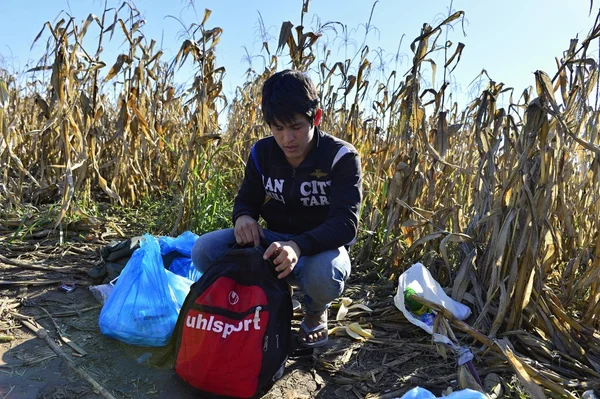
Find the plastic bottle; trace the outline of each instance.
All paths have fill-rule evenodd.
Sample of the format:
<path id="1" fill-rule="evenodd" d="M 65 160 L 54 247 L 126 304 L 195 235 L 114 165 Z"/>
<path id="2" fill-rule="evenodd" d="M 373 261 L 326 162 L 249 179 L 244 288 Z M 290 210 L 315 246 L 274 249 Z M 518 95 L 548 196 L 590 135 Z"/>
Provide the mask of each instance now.
<path id="1" fill-rule="evenodd" d="M 433 327 L 435 315 L 430 311 L 427 312 L 423 313 L 422 315 L 418 317 L 422 322 L 431 327 L 432 325 Z"/>
<path id="2" fill-rule="evenodd" d="M 412 299 L 411 295 L 416 295 L 415 290 L 409 287 L 404 290 L 404 300 L 406 308 L 412 313 L 416 315 L 416 316 L 420 316 L 429 311 L 427 307 Z"/>

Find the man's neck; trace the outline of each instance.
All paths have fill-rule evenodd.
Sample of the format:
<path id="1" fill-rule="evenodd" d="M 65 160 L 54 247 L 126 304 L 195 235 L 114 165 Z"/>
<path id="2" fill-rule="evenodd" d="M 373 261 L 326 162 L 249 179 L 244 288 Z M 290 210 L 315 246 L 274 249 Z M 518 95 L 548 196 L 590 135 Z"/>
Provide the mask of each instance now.
<path id="1" fill-rule="evenodd" d="M 315 128 L 315 134 L 312 139 L 310 145 L 305 153 L 299 157 L 292 159 L 286 157 L 286 159 L 290 165 L 294 168 L 297 168 L 306 158 L 310 153 L 315 146 L 316 144 L 317 138 L 316 136 L 318 133 Z"/>

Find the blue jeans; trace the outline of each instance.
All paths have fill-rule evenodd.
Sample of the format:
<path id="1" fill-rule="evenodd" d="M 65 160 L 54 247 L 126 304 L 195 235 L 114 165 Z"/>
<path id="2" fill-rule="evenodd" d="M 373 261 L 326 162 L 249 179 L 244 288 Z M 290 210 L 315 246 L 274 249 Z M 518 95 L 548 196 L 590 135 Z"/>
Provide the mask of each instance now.
<path id="1" fill-rule="evenodd" d="M 288 283 L 296 285 L 304 292 L 305 296 L 304 300 L 307 313 L 320 315 L 329 307 L 331 302 L 339 297 L 343 292 L 345 280 L 350 276 L 351 265 L 348 253 L 344 246 L 334 250 L 329 250 L 310 256 L 301 256 L 292 273 L 287 278 Z M 194 244 L 191 255 L 193 263 L 198 270 L 204 273 L 212 263 L 225 254 L 235 242 L 234 230 L 230 228 L 215 231 L 201 235 Z M 291 240 L 296 235 L 290 234 L 283 234 L 264 229 L 264 236 L 270 242 Z"/>

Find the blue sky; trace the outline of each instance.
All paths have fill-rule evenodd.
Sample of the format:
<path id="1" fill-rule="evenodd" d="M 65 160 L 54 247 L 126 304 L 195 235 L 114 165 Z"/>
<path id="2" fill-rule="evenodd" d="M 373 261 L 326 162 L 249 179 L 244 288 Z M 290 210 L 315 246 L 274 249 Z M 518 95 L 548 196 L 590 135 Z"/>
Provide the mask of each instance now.
<path id="1" fill-rule="evenodd" d="M 454 0 L 452 9 L 465 11 L 464 36 L 459 22 L 449 37 L 456 47 L 459 41 L 466 44 L 461 61 L 452 78 L 455 86 L 468 97 L 469 85 L 484 68 L 494 80 L 505 82 L 519 93 L 534 82 L 533 72 L 541 68 L 552 76 L 556 69 L 555 57 L 561 55 L 576 35 L 583 39 L 591 28 L 598 11 L 597 6 L 589 16 L 590 0 L 507 0 L 496 2 L 477 0 Z M 302 0 L 207 0 L 195 2 L 199 20 L 205 7 L 213 10 L 207 26 L 224 28 L 224 32 L 218 47 L 218 63 L 227 69 L 225 80 L 225 94 L 231 96 L 236 85 L 240 84 L 247 65 L 243 60 L 245 45 L 252 54 L 258 54 L 261 44 L 257 32 L 259 10 L 275 44 L 281 23 L 288 20 L 299 25 Z M 23 71 L 35 64 L 44 50 L 45 43 L 41 40 L 30 50 L 31 44 L 45 21 L 52 21 L 64 9 L 80 21 L 85 20 L 90 13 L 101 15 L 104 1 L 94 0 L 3 0 L 0 27 L 0 66 L 12 71 Z M 369 36 L 368 43 L 371 49 L 381 48 L 389 57 L 396 52 L 402 35 L 406 35 L 400 52 L 412 57 L 409 44 L 419 33 L 423 23 L 436 24 L 448 10 L 451 1 L 431 1 L 380 0 L 375 7 L 372 23 L 379 31 Z M 155 39 L 163 49 L 167 60 L 175 56 L 182 42 L 181 25 L 166 15 L 178 16 L 187 24 L 198 21 L 189 5 L 189 0 L 137 0 L 136 4 L 146 21 L 143 31 L 146 37 Z M 311 27 L 315 14 L 323 21 L 338 21 L 357 31 L 353 38 L 360 43 L 365 31 L 359 26 L 367 21 L 374 2 L 366 0 L 312 0 L 304 24 Z M 102 60 L 110 67 L 116 59 L 121 42 L 120 38 L 107 44 Z M 434 58 L 438 64 L 437 84 L 441 81 L 442 57 Z M 119 6 L 123 1 L 108 0 L 109 7 Z M 398 68 L 402 75 L 409 66 L 406 61 Z M 338 56 L 333 55 L 335 60 L 343 60 L 343 49 Z M 255 59 L 255 66 L 260 70 L 261 62 Z"/>

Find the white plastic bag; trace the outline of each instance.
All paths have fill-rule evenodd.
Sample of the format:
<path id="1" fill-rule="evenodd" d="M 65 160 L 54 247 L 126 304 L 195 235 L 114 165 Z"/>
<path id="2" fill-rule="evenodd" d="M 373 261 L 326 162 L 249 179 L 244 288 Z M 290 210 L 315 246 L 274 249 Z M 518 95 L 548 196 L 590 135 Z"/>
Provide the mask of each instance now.
<path id="1" fill-rule="evenodd" d="M 480 392 L 475 391 L 470 389 L 466 389 L 454 392 L 449 395 L 444 397 L 446 399 L 486 399 L 486 395 Z M 417 387 L 412 389 L 406 393 L 401 397 L 395 399 L 437 399 L 436 396 L 429 391 L 421 387 Z"/>
<path id="2" fill-rule="evenodd" d="M 114 290 L 114 285 L 110 284 L 101 284 L 103 285 L 99 285 L 89 286 L 89 289 L 92 293 L 94 297 L 100 304 L 104 304 L 112 292 L 113 288 Z"/>
<path id="3" fill-rule="evenodd" d="M 422 321 L 415 317 L 411 312 L 406 309 L 404 301 L 404 292 L 406 288 L 412 288 L 418 296 L 440 305 L 447 309 L 459 320 L 464 320 L 470 316 L 471 312 L 470 308 L 454 300 L 447 295 L 437 281 L 433 278 L 428 270 L 420 263 L 416 263 L 403 273 L 399 278 L 398 290 L 394 298 L 394 302 L 396 306 L 412 324 L 419 326 L 430 334 L 434 335 L 437 341 L 445 342 L 449 339 L 444 336 L 437 336 L 440 334 L 433 334 L 433 329 Z"/>

